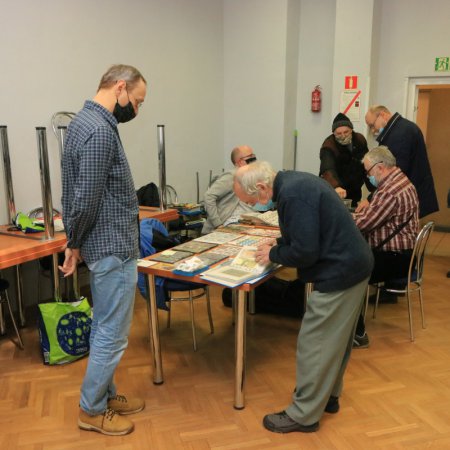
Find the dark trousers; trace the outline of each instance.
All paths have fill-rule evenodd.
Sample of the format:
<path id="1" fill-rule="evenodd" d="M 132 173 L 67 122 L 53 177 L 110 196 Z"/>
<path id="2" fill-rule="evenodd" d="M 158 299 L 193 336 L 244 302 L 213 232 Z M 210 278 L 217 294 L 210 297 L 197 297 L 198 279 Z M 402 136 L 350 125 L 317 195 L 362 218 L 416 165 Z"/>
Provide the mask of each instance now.
<path id="1" fill-rule="evenodd" d="M 411 258 L 412 250 L 402 252 L 398 252 L 373 250 L 374 260 L 375 260 L 374 267 L 369 283 L 372 284 L 382 282 L 388 283 L 391 280 L 393 280 L 407 277 Z M 359 316 L 356 332 L 357 336 L 363 336 L 365 332 L 365 326 L 363 314 Z"/>

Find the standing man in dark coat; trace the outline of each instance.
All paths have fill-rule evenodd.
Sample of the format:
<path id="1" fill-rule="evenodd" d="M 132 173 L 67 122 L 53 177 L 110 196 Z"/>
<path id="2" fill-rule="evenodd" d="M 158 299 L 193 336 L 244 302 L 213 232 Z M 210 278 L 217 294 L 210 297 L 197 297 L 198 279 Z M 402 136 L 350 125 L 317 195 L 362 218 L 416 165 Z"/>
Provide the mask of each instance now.
<path id="1" fill-rule="evenodd" d="M 418 194 L 420 211 L 419 216 L 421 218 L 439 210 L 439 207 L 435 190 L 433 178 L 429 162 L 425 143 L 423 135 L 419 127 L 414 123 L 404 118 L 398 113 L 392 114 L 385 106 L 379 105 L 371 106 L 365 116 L 366 123 L 380 145 L 387 146 L 395 157 L 397 162 L 397 165 L 407 176 L 416 188 Z"/>
<path id="2" fill-rule="evenodd" d="M 314 289 L 309 297 L 298 337 L 296 357 L 297 369 L 296 388 L 290 405 L 284 411 L 264 416 L 263 426 L 271 431 L 280 433 L 297 432 L 315 432 L 319 427 L 319 421 L 324 412 L 337 413 L 339 409 L 339 399 L 343 386 L 343 376 L 351 353 L 356 322 L 362 306 L 369 278 L 373 268 L 372 252 L 343 204 L 328 183 L 311 174 L 294 171 L 281 171 L 276 173 L 266 161 L 257 161 L 237 169 L 234 179 L 234 191 L 240 200 L 252 205 L 257 203 L 266 204 L 272 199 L 277 205 L 281 236 L 277 241 L 259 246 L 256 255 L 256 261 L 264 265 L 270 261 L 299 269 L 299 277 L 302 281 L 314 283 Z"/>
<path id="3" fill-rule="evenodd" d="M 353 131 L 353 125 L 349 118 L 343 113 L 338 113 L 334 119 L 332 126 L 332 134 L 325 139 L 320 150 L 320 158 L 321 162 L 319 176 L 329 182 L 341 198 L 351 199 L 354 208 L 361 199 L 362 193 L 361 189 L 364 182 L 369 191 L 373 191 L 374 187 L 367 181 L 362 162 L 364 155 L 368 152 L 367 141 L 363 135 Z"/>

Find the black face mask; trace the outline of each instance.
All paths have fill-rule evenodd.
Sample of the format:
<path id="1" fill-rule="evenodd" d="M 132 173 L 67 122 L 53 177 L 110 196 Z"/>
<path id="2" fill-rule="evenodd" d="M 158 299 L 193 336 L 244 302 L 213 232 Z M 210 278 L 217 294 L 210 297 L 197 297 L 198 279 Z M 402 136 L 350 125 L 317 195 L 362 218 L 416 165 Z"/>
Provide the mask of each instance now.
<path id="1" fill-rule="evenodd" d="M 135 118 L 136 114 L 133 106 L 130 100 L 125 106 L 121 106 L 118 102 L 118 99 L 114 108 L 113 113 L 114 117 L 117 119 L 118 123 L 124 123 L 129 121 Z"/>

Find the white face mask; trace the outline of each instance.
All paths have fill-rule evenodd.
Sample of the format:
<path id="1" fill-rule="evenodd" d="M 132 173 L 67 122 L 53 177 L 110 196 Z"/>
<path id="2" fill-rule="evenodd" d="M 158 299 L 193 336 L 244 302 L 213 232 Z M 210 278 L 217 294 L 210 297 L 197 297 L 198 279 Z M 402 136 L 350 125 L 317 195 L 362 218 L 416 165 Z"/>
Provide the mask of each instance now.
<path id="1" fill-rule="evenodd" d="M 341 145 L 347 145 L 351 143 L 352 141 L 352 134 L 347 135 L 349 136 L 341 137 L 337 137 L 335 136 L 336 141 Z"/>

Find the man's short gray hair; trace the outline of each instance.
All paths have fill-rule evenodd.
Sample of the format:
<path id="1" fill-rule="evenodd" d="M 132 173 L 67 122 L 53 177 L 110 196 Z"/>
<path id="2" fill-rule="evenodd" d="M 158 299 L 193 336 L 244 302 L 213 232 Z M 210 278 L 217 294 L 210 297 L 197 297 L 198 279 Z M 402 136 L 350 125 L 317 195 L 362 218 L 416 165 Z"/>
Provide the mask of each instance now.
<path id="1" fill-rule="evenodd" d="M 384 112 L 388 114 L 391 114 L 390 110 L 385 106 L 383 105 L 373 105 L 369 107 L 368 112 L 369 112 L 378 116 L 381 112 Z"/>
<path id="2" fill-rule="evenodd" d="M 378 163 L 383 163 L 387 167 L 396 167 L 396 159 L 387 146 L 379 146 L 372 149 L 364 156 L 364 159 L 367 159 L 372 165 Z"/>
<path id="3" fill-rule="evenodd" d="M 139 70 L 132 66 L 120 64 L 110 67 L 104 75 L 103 75 L 99 84 L 98 90 L 110 87 L 120 80 L 124 80 L 127 84 L 127 86 L 131 91 L 134 87 L 141 79 L 146 85 L 147 83 Z"/>
<path id="4" fill-rule="evenodd" d="M 265 161 L 256 161 L 247 166 L 245 171 L 238 171 L 238 175 L 235 175 L 235 179 L 240 185 L 245 193 L 252 196 L 258 193 L 257 183 L 263 183 L 272 189 L 273 183 L 276 173 L 270 164 Z"/>

